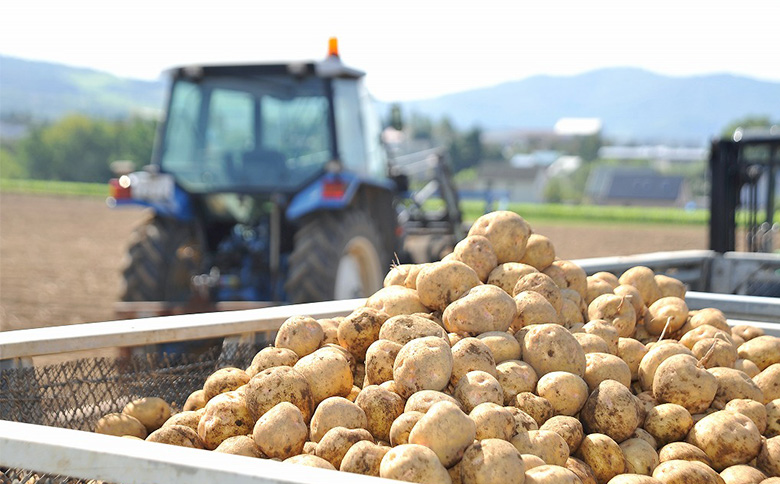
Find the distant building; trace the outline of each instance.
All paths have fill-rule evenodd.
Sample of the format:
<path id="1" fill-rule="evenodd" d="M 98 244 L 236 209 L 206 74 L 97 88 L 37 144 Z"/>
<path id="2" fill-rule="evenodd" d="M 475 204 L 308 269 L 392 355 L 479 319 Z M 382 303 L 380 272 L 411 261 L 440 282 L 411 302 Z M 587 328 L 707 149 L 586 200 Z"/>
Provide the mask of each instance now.
<path id="1" fill-rule="evenodd" d="M 597 135 L 602 131 L 603 124 L 600 118 L 560 118 L 554 126 L 554 134 L 561 136 L 590 136 Z"/>
<path id="2" fill-rule="evenodd" d="M 696 162 L 706 160 L 709 152 L 708 148 L 700 147 L 670 147 L 663 145 L 646 145 L 644 146 L 604 146 L 599 149 L 598 156 L 601 159 L 614 160 L 641 160 L 675 162 Z"/>
<path id="3" fill-rule="evenodd" d="M 592 203 L 603 205 L 650 206 L 684 207 L 691 199 L 691 192 L 683 176 L 662 175 L 650 169 L 640 169 L 599 167 L 592 172 L 586 184 L 586 195 Z"/>

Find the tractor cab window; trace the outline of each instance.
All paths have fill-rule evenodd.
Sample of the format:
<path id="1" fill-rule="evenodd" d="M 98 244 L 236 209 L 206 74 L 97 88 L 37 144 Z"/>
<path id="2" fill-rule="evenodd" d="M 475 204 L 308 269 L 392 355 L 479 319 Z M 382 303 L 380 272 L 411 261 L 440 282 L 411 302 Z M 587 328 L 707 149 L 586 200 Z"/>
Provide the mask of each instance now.
<path id="1" fill-rule="evenodd" d="M 323 79 L 313 78 L 294 78 L 279 74 L 249 78 L 229 78 L 207 77 L 201 81 L 177 80 L 173 87 L 164 136 L 161 144 L 160 163 L 163 170 L 174 175 L 179 183 L 187 190 L 194 193 L 221 192 L 267 192 L 273 190 L 296 190 L 318 175 L 333 155 L 329 121 L 330 109 Z"/>
<path id="2" fill-rule="evenodd" d="M 380 144 L 380 131 L 373 108 L 373 103 L 361 80 L 353 79 L 333 79 L 334 106 L 337 129 L 339 155 L 344 166 L 351 171 L 365 176 L 382 177 L 386 175 L 384 153 Z"/>

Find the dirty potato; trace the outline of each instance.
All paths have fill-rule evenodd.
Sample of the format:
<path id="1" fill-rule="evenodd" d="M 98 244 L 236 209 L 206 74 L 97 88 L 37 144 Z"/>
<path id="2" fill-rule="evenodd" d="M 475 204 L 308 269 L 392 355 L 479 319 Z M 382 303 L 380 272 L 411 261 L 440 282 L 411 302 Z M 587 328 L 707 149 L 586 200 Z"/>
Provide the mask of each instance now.
<path id="1" fill-rule="evenodd" d="M 522 342 L 522 357 L 524 361 L 531 365 L 540 377 L 547 373 L 554 371 L 566 371 L 584 378 L 586 364 L 584 352 L 579 344 L 569 331 L 559 325 L 553 324 L 538 324 L 529 327 Z"/>
<path id="2" fill-rule="evenodd" d="M 550 402 L 556 415 L 572 416 L 577 414 L 585 403 L 589 394 L 588 385 L 585 380 L 574 374 L 568 372 L 558 371 L 545 374 L 541 377 L 537 384 L 536 393 Z"/>
<path id="3" fill-rule="evenodd" d="M 481 285 L 481 281 L 475 270 L 460 261 L 450 260 L 430 264 L 420 271 L 417 280 L 417 289 L 420 300 L 424 305 L 434 310 L 443 311 L 453 302 L 475 286 Z"/>
<path id="4" fill-rule="evenodd" d="M 479 338 L 468 337 L 461 340 L 451 348 L 453 363 L 450 381 L 453 385 L 457 385 L 458 381 L 468 372 L 478 370 L 486 372 L 495 377 L 496 375 L 496 363 L 489 347 Z"/>
<path id="5" fill-rule="evenodd" d="M 515 295 L 514 299 L 516 307 L 516 314 L 510 326 L 510 331 L 515 332 L 525 327 L 537 324 L 557 323 L 559 319 L 558 313 L 549 301 L 540 293 L 533 291 L 522 291 Z"/>
<path id="6" fill-rule="evenodd" d="M 505 292 L 497 286 L 486 284 L 471 288 L 464 293 L 456 300 L 447 306 L 442 315 L 442 321 L 447 332 L 478 334 L 491 331 L 507 331 L 515 318 L 516 312 L 516 302 Z"/>
<path id="7" fill-rule="evenodd" d="M 380 476 L 380 465 L 383 458 L 390 449 L 389 447 L 378 445 L 366 440 L 362 440 L 352 445 L 343 457 L 339 471 L 378 477 Z"/>
<path id="8" fill-rule="evenodd" d="M 275 406 L 258 419 L 253 428 L 252 435 L 254 441 L 263 453 L 272 458 L 286 459 L 295 455 L 301 454 L 309 433 L 308 428 L 298 407 L 288 402 L 281 402 Z"/>
<path id="9" fill-rule="evenodd" d="M 305 356 L 315 351 L 321 344 L 324 338 L 324 332 L 322 328 L 316 320 L 308 316 L 292 316 L 282 324 L 277 333 L 274 346 L 278 348 L 288 348 L 292 350 L 300 357 Z"/>
<path id="10" fill-rule="evenodd" d="M 524 483 L 525 466 L 522 457 L 515 447 L 505 440 L 495 439 L 484 439 L 470 445 L 466 451 L 460 464 L 460 472 L 463 484 L 489 484 L 493 483 L 520 484 Z"/>
<path id="11" fill-rule="evenodd" d="M 523 392 L 532 392 L 536 387 L 538 380 L 535 370 L 529 364 L 522 361 L 514 360 L 510 360 L 501 363 L 496 366 L 496 377 L 503 391 L 504 397 L 504 405 L 511 405 L 515 400 L 516 395 Z"/>
<path id="12" fill-rule="evenodd" d="M 445 467 L 450 467 L 461 459 L 466 449 L 474 440 L 476 436 L 476 426 L 473 420 L 456 405 L 445 401 L 434 404 L 419 420 L 410 431 L 408 438 L 409 443 L 422 445 L 433 450 Z"/>
<path id="13" fill-rule="evenodd" d="M 391 427 L 390 434 L 390 438 L 389 442 L 393 446 L 408 444 L 409 435 L 411 431 L 417 423 L 425 414 L 425 413 L 417 411 L 406 411 L 397 418 L 396 418 Z"/>
<path id="14" fill-rule="evenodd" d="M 375 385 L 370 385 L 361 390 L 354 403 L 364 411 L 367 419 L 367 429 L 377 440 L 389 442 L 390 438 L 390 430 L 393 423 L 404 411 L 404 401 L 400 396 L 394 393 Z"/>
<path id="15" fill-rule="evenodd" d="M 366 353 L 365 367 L 367 382 L 370 384 L 380 384 L 393 379 L 393 365 L 402 345 L 398 343 L 384 339 L 380 339 L 370 345 Z"/>
<path id="16" fill-rule="evenodd" d="M 712 462 L 712 467 L 719 472 L 729 466 L 747 463 L 758 456 L 762 442 L 760 433 L 754 423 L 747 417 L 739 413 L 728 411 L 718 411 L 703 418 L 697 422 L 687 436 L 687 442 L 697 446 L 705 452 Z"/>
<path id="17" fill-rule="evenodd" d="M 263 414 L 281 402 L 286 401 L 294 404 L 301 410 L 305 422 L 309 422 L 314 408 L 314 403 L 311 389 L 307 380 L 303 375 L 291 367 L 281 366 L 263 370 L 252 378 L 246 386 L 245 398 L 247 407 L 255 419 L 259 419 Z"/>
<path id="18" fill-rule="evenodd" d="M 318 405 L 311 419 L 309 438 L 314 442 L 319 442 L 322 437 L 331 429 L 337 427 L 342 427 L 350 429 L 359 428 L 367 429 L 368 423 L 367 417 L 364 410 L 355 403 L 341 397 L 331 397 L 326 399 Z"/>
<path id="19" fill-rule="evenodd" d="M 635 398 L 627 387 L 613 380 L 606 380 L 601 382 L 595 390 L 590 394 L 581 411 L 580 418 L 587 433 L 599 433 L 607 435 L 619 443 L 629 438 L 641 423 L 639 408 Z"/>
<path id="20" fill-rule="evenodd" d="M 345 397 L 350 394 L 354 381 L 348 360 L 339 352 L 323 348 L 300 358 L 293 368 L 305 377 L 309 385 L 315 406 L 328 397 L 338 396 Z"/>
<path id="21" fill-rule="evenodd" d="M 477 432 L 476 437 L 477 440 L 491 439 L 500 439 L 508 441 L 515 433 L 515 420 L 513 414 L 502 406 L 491 402 L 486 402 L 476 406 L 468 415 L 475 423 Z"/>
<path id="22" fill-rule="evenodd" d="M 491 272 L 497 265 L 497 257 L 489 240 L 483 236 L 477 235 L 472 235 L 465 238 L 456 244 L 454 248 L 453 255 L 454 259 L 464 263 L 473 269 L 476 273 L 481 281 L 485 282 Z"/>
<path id="23" fill-rule="evenodd" d="M 244 435 L 240 435 L 231 437 L 230 437 L 222 442 L 214 451 L 219 453 L 223 453 L 258 458 L 267 458 L 267 456 L 262 452 L 253 439 L 254 438 Z"/>
<path id="24" fill-rule="evenodd" d="M 507 211 L 496 211 L 480 216 L 469 229 L 468 236 L 481 235 L 485 237 L 491 242 L 499 264 L 510 262 L 519 262 L 525 253 L 527 244 L 532 231 L 530 226 L 523 217 L 513 212 Z"/>
<path id="25" fill-rule="evenodd" d="M 98 420 L 95 428 L 95 432 L 101 434 L 119 436 L 132 436 L 145 439 L 148 433 L 145 425 L 136 418 L 130 415 L 123 413 L 111 413 Z"/>
<path id="26" fill-rule="evenodd" d="M 490 402 L 502 405 L 504 400 L 503 391 L 497 379 L 488 373 L 476 370 L 468 373 L 460 378 L 455 388 L 453 395 L 461 404 L 464 410 L 468 412 L 481 403 Z"/>
<path id="27" fill-rule="evenodd" d="M 565 440 L 558 434 L 552 431 L 544 430 L 539 429 L 517 434 L 510 441 L 520 454 L 530 454 L 535 455 L 543 459 L 546 464 L 564 466 L 566 461 L 570 454 L 570 450 Z"/>
<path id="28" fill-rule="evenodd" d="M 489 331 L 478 335 L 477 338 L 485 344 L 490 349 L 496 364 L 510 360 L 518 360 L 521 356 L 521 347 L 517 339 L 505 331 Z"/>
<path id="29" fill-rule="evenodd" d="M 696 358 L 689 355 L 682 354 L 671 356 L 661 363 L 655 372 L 652 387 L 655 398 L 661 403 L 673 403 L 682 406 L 692 414 L 700 413 L 709 407 L 715 397 L 718 390 L 717 380 L 714 376 L 698 366 Z"/>
<path id="30" fill-rule="evenodd" d="M 683 407 L 676 404 L 666 403 L 654 407 L 647 412 L 644 424 L 644 429 L 650 433 L 654 438 L 659 446 L 663 446 L 669 443 L 684 440 L 694 423 L 691 414 Z"/>
<path id="31" fill-rule="evenodd" d="M 278 348 L 271 346 L 261 349 L 256 355 L 245 372 L 250 378 L 262 371 L 266 369 L 278 366 L 287 366 L 292 367 L 298 361 L 299 357 L 293 350 L 286 348 Z"/>
<path id="32" fill-rule="evenodd" d="M 447 470 L 441 463 L 434 451 L 425 446 L 414 444 L 405 444 L 394 447 L 386 453 L 380 464 L 380 477 L 390 479 L 402 480 L 407 482 L 451 484 L 452 480 Z"/>
<path id="33" fill-rule="evenodd" d="M 446 336 L 445 330 L 437 323 L 419 314 L 412 314 L 410 315 L 400 315 L 394 316 L 386 320 L 382 325 L 378 336 L 379 340 L 386 340 L 403 345 L 414 339 L 429 336 L 435 336 L 443 338 Z"/>
<path id="34" fill-rule="evenodd" d="M 388 319 L 388 315 L 373 308 L 363 307 L 355 310 L 341 321 L 338 328 L 338 343 L 352 353 L 357 361 L 364 361 L 368 347 L 379 338 L 380 329 L 385 321 Z"/>
<path id="35" fill-rule="evenodd" d="M 575 456 L 590 466 L 599 483 L 605 483 L 617 475 L 626 472 L 627 465 L 622 451 L 618 444 L 608 436 L 600 433 L 593 433 L 585 436 Z"/>
<path id="36" fill-rule="evenodd" d="M 189 427 L 177 425 L 164 426 L 148 435 L 146 441 L 199 449 L 204 449 L 206 448 L 199 436 L 197 432 Z"/>
<path id="37" fill-rule="evenodd" d="M 226 439 L 233 436 L 251 434 L 255 421 L 247 407 L 244 399 L 235 392 L 227 392 L 217 395 L 206 404 L 204 416 L 199 421 L 197 433 L 206 448 L 211 450 L 215 449 Z"/>
<path id="38" fill-rule="evenodd" d="M 563 438 L 569 449 L 569 453 L 572 454 L 577 451 L 581 442 L 584 437 L 584 431 L 581 423 L 577 418 L 561 415 L 556 415 L 546 421 L 539 429 L 554 432 Z"/>

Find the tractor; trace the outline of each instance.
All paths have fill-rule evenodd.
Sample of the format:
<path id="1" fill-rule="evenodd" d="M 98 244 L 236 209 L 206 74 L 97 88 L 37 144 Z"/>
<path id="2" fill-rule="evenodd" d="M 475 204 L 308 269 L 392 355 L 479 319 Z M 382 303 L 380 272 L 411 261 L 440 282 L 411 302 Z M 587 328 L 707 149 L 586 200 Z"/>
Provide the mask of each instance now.
<path id="1" fill-rule="evenodd" d="M 407 166 L 425 164 L 433 179 L 418 192 L 409 191 L 409 176 L 402 163 L 392 162 L 380 138 L 382 128 L 363 83 L 364 73 L 343 65 L 333 38 L 325 61 L 277 64 L 188 66 L 173 69 L 164 120 L 159 124 L 151 164 L 136 172 L 115 166 L 118 177 L 110 181 L 109 206 L 140 205 L 151 208 L 149 220 L 137 228 L 128 250 L 122 299 L 126 303 L 153 301 L 167 305 L 155 314 L 212 310 L 217 302 L 250 301 L 280 304 L 366 297 L 382 287 L 383 278 L 393 261 L 408 260 L 407 233 L 435 235 L 428 240 L 439 249 L 463 237 L 461 215 L 444 154 L 435 152 Z M 434 213 L 425 210 L 425 196 L 442 198 L 445 208 Z"/>

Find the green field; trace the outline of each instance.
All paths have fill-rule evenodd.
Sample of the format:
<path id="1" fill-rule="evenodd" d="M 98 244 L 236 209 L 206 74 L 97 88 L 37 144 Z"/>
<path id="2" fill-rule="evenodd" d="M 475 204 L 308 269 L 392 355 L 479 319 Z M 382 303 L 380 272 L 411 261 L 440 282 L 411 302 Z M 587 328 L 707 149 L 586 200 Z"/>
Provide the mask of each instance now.
<path id="1" fill-rule="evenodd" d="M 704 209 L 684 210 L 675 208 L 580 205 L 547 204 L 509 204 L 508 209 L 518 213 L 533 223 L 553 223 L 557 222 L 576 223 L 604 223 L 698 225 L 706 225 L 709 220 L 709 211 Z M 7 193 L 24 193 L 75 196 L 108 197 L 108 184 L 85 183 L 37 180 L 17 180 L 0 178 L 0 191 Z M 465 221 L 473 221 L 483 213 L 486 205 L 482 201 L 466 200 L 461 202 Z M 426 208 L 440 208 L 442 203 L 432 200 L 426 203 Z M 744 217 L 738 217 L 740 225 Z M 775 218 L 780 221 L 780 212 Z"/>

